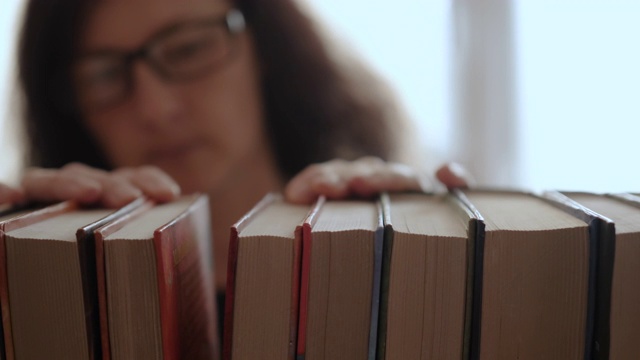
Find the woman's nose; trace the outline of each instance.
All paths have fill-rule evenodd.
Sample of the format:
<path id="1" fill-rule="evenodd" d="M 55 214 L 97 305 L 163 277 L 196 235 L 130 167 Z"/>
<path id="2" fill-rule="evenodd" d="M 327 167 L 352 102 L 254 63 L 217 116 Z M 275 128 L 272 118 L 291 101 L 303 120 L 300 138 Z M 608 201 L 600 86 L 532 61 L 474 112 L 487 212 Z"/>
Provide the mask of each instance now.
<path id="1" fill-rule="evenodd" d="M 151 130 L 160 130 L 169 126 L 178 121 L 182 111 L 180 98 L 177 93 L 175 88 L 165 81 L 145 63 L 138 62 L 132 65 L 132 85 L 131 98 L 132 104 L 136 112 L 139 123 Z"/>

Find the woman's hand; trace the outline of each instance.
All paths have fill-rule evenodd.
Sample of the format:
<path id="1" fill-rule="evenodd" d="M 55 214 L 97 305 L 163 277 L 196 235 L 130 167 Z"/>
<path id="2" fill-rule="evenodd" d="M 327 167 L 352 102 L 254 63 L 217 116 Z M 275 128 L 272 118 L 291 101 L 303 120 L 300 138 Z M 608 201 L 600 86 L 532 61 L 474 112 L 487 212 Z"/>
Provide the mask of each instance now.
<path id="1" fill-rule="evenodd" d="M 291 180 L 285 188 L 285 197 L 290 201 L 296 203 L 309 203 L 313 201 L 321 194 L 333 199 L 344 198 L 351 196 L 369 197 L 384 191 L 432 191 L 434 187 L 430 176 L 418 172 L 406 165 L 397 163 L 387 162 L 375 157 L 365 157 L 355 161 L 335 160 L 309 166 Z M 439 168 L 436 173 L 437 179 L 448 188 L 463 187 L 469 185 L 469 178 L 463 168 L 456 164 L 448 164 Z"/>
<path id="2" fill-rule="evenodd" d="M 14 189 L 4 186 L 0 186 L 0 203 L 23 201 L 50 202 L 69 200 L 74 200 L 84 204 L 97 203 L 107 207 L 115 208 L 125 205 L 139 196 L 145 195 L 159 202 L 165 202 L 175 199 L 180 193 L 180 188 L 167 174 L 155 167 L 148 166 L 136 168 L 121 168 L 110 172 L 94 168 L 78 163 L 71 163 L 59 169 L 32 168 L 27 170 L 21 182 L 21 189 Z"/>
<path id="3" fill-rule="evenodd" d="M 47 202 L 74 200 L 84 204 L 97 203 L 107 207 L 116 208 L 124 205 L 144 194 L 159 203 L 175 199 L 180 193 L 179 185 L 165 173 L 156 167 L 122 168 L 109 172 L 77 163 L 71 163 L 60 169 L 31 168 L 26 171 L 20 188 L 15 189 L 0 183 L 0 204 L 30 201 Z M 335 160 L 319 164 L 311 165 L 293 178 L 285 187 L 285 196 L 289 201 L 297 203 L 311 203 L 321 194 L 331 198 L 343 198 L 351 196 L 368 197 L 384 191 L 429 191 L 434 189 L 430 176 L 422 174 L 403 164 L 386 162 L 374 157 L 365 157 L 355 161 Z M 463 187 L 469 185 L 469 177 L 461 167 L 454 163 L 440 167 L 436 173 L 437 179 L 448 188 Z"/>

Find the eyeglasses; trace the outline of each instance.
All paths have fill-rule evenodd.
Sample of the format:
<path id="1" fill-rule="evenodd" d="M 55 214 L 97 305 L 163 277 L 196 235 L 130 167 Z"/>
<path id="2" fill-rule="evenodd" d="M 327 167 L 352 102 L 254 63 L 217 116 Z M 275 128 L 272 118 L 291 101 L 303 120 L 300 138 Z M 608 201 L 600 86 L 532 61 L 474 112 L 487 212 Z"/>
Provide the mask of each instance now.
<path id="1" fill-rule="evenodd" d="M 132 64 L 139 59 L 146 61 L 150 68 L 165 81 L 173 82 L 188 81 L 203 75 L 225 63 L 233 52 L 233 37 L 245 29 L 244 17 L 239 10 L 231 9 L 222 17 L 192 21 L 181 23 L 161 31 L 137 49 L 130 52 L 107 50 L 85 54 L 78 59 L 74 69 L 74 73 L 78 97 L 81 104 L 93 110 L 106 108 L 122 101 L 129 95 L 133 87 Z"/>

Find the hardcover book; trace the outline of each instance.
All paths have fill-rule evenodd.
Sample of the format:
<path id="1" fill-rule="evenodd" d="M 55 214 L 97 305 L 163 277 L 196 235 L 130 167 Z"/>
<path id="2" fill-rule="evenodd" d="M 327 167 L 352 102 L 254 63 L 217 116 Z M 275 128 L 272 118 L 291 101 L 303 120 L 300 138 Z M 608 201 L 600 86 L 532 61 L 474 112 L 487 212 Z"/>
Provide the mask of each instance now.
<path id="1" fill-rule="evenodd" d="M 295 346 L 297 337 L 302 233 L 301 226 L 309 211 L 309 206 L 288 204 L 279 195 L 269 194 L 244 217 L 231 228 L 227 295 L 225 316 L 224 359 L 293 359 L 295 355 Z"/>
<path id="2" fill-rule="evenodd" d="M 591 359 L 609 359 L 610 343 L 610 318 L 612 282 L 616 241 L 616 235 L 615 222 L 572 198 L 574 196 L 590 196 L 595 194 L 548 191 L 543 194 L 544 198 L 559 208 L 588 223 L 591 240 L 591 251 L 592 272 L 589 280 L 595 285 L 591 287 L 588 312 L 590 316 L 587 325 L 587 345 L 585 358 Z"/>
<path id="3" fill-rule="evenodd" d="M 218 359 L 220 351 L 217 334 L 211 253 L 211 235 L 209 209 L 207 196 L 186 196 L 174 202 L 159 205 L 147 204 L 131 214 L 96 231 L 96 249 L 98 261 L 98 278 L 103 346 L 103 359 L 162 359 L 166 360 L 189 359 Z"/>
<path id="4" fill-rule="evenodd" d="M 413 193 L 382 195 L 385 229 L 385 239 L 383 268 L 378 359 L 461 359 L 467 356 L 471 314 L 472 271 L 474 243 L 476 235 L 477 217 L 451 196 Z"/>
<path id="5" fill-rule="evenodd" d="M 563 194 L 577 203 L 590 209 L 610 224 L 613 231 L 609 231 L 609 237 L 600 239 L 610 248 L 609 253 L 615 260 L 611 262 L 604 262 L 605 269 L 612 278 L 608 278 L 609 294 L 599 287 L 598 291 L 600 296 L 611 294 L 604 300 L 609 300 L 610 312 L 609 322 L 597 327 L 596 332 L 602 328 L 610 331 L 608 346 L 601 346 L 602 358 L 617 359 L 631 359 L 640 358 L 640 349 L 638 345 L 640 338 L 640 289 L 638 279 L 640 271 L 640 198 L 629 194 L 622 194 L 607 196 L 596 194 L 572 192 L 564 192 Z"/>
<path id="6" fill-rule="evenodd" d="M 81 208 L 71 201 L 57 204 L 16 217 L 1 223 L 0 230 L 0 301 L 2 306 L 5 346 L 7 359 L 99 359 L 100 349 L 98 326 L 98 307 L 95 280 L 95 258 L 93 230 L 131 211 L 141 203 L 137 201 L 119 210 Z"/>
<path id="7" fill-rule="evenodd" d="M 525 193 L 514 191 L 498 191 L 467 190 L 455 192 L 461 201 L 480 215 L 484 228 L 484 236 L 479 236 L 476 246 L 471 353 L 471 359 L 584 359 L 588 356 L 589 312 L 592 289 L 594 285 L 592 281 L 594 248 L 587 223 L 557 208 L 541 198 Z"/>
<path id="8" fill-rule="evenodd" d="M 7 205 L 0 206 L 0 231 L 1 233 L 4 226 L 3 223 L 13 218 L 26 214 L 30 210 L 15 208 L 7 204 Z M 2 306 L 0 306 L 0 360 L 6 359 L 5 336 L 2 320 L 5 316 L 2 312 Z M 4 262 L 0 262 L 0 278 L 5 279 L 6 284 L 6 268 Z M 0 257 L 4 259 L 5 253 L 3 248 L 0 252 Z M 0 240 L 4 235 L 0 234 Z M 9 295 L 5 295 L 6 298 Z M 6 312 L 9 310 L 5 310 L 5 314 Z"/>
<path id="9" fill-rule="evenodd" d="M 382 214 L 379 204 L 373 201 L 328 201 L 317 205 L 318 209 L 308 217 L 303 226 L 303 253 L 301 293 L 301 306 L 298 345 L 298 359 L 375 359 L 377 339 L 383 239 Z"/>

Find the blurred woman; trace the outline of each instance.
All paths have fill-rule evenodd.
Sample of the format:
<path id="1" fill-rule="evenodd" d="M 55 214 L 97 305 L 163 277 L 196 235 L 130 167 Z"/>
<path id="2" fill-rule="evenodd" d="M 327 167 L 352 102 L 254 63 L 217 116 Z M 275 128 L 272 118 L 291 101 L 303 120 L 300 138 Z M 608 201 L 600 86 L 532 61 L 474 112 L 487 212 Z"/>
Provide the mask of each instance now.
<path id="1" fill-rule="evenodd" d="M 331 56 L 313 24 L 293 0 L 121 0 L 99 1 L 71 0 L 30 1 L 27 5 L 19 48 L 19 77 L 24 96 L 24 111 L 31 168 L 25 174 L 19 189 L 0 186 L 0 202 L 27 200 L 55 201 L 71 199 L 86 203 L 100 202 L 106 206 L 118 207 L 143 194 L 160 201 L 170 201 L 180 193 L 203 192 L 209 195 L 213 223 L 217 290 L 225 289 L 228 228 L 269 191 L 284 191 L 289 201 L 310 202 L 320 193 L 336 199 L 353 195 L 369 196 L 383 190 L 421 189 L 426 180 L 416 170 L 392 161 L 402 121 L 380 84 L 360 67 L 342 68 Z M 463 185 L 464 181 L 446 168 L 440 170 L 440 179 L 448 186 Z"/>

